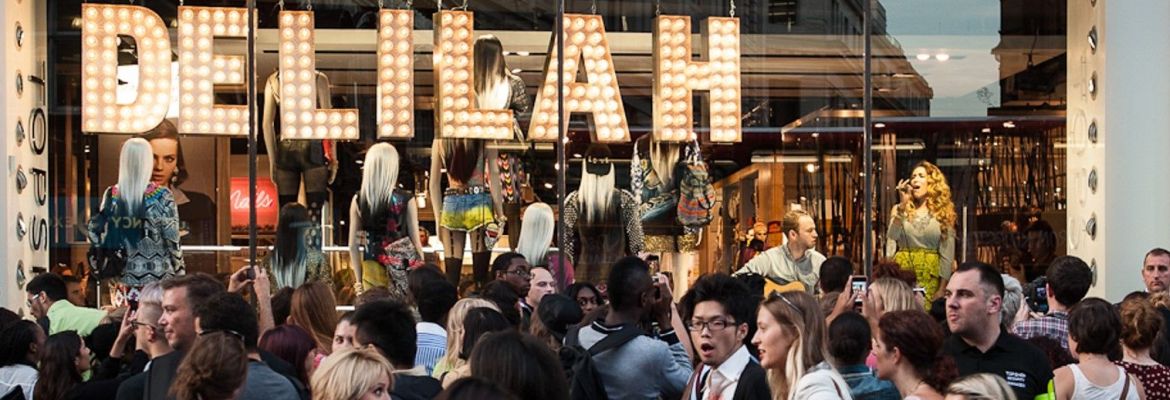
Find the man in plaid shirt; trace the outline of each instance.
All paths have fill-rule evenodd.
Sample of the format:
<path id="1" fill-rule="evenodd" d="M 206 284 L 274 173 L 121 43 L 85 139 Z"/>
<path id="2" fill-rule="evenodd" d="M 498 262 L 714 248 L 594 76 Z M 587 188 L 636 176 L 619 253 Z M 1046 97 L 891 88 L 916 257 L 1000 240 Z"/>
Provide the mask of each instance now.
<path id="1" fill-rule="evenodd" d="M 1084 261 L 1074 256 L 1062 256 L 1053 260 L 1046 272 L 1047 282 L 1045 287 L 1049 309 L 1048 313 L 1041 318 L 1025 320 L 1016 324 L 1013 328 L 1013 333 L 1023 339 L 1041 336 L 1050 338 L 1059 342 L 1065 350 L 1069 350 L 1068 343 L 1068 309 L 1085 297 L 1092 282 L 1092 271 Z"/>

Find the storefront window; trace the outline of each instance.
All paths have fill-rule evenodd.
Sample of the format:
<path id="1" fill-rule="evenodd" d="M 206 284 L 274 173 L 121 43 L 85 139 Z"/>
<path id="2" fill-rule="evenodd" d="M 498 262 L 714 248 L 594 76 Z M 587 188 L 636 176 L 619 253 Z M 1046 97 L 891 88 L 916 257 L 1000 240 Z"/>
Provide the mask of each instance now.
<path id="1" fill-rule="evenodd" d="M 861 274 L 883 259 L 934 266 L 936 276 L 948 261 L 989 260 L 1026 284 L 1065 248 L 1065 2 L 962 2 L 823 0 L 722 1 L 628 0 L 570 1 L 560 16 L 554 1 L 413 2 L 360 0 L 256 1 L 254 30 L 247 25 L 247 9 L 237 1 L 83 2 L 79 0 L 23 0 L 39 4 L 38 40 L 43 40 L 49 140 L 51 247 L 48 263 L 28 271 L 89 275 L 87 222 L 98 212 L 105 189 L 119 181 L 119 152 L 129 137 L 147 138 L 153 154 L 152 182 L 173 192 L 185 270 L 226 277 L 243 266 L 303 255 L 279 250 L 278 239 L 321 248 L 319 264 L 342 304 L 352 304 L 358 291 L 387 285 L 392 295 L 401 291 L 406 267 L 431 262 L 467 290 L 494 277 L 489 267 L 496 255 L 515 250 L 524 230 L 559 250 L 529 263 L 552 266 L 562 287 L 568 281 L 558 254 L 567 256 L 577 280 L 602 281 L 608 264 L 627 254 L 651 257 L 680 290 L 702 273 L 739 271 L 753 256 L 786 243 L 784 216 L 793 209 L 806 211 L 816 226 L 816 237 L 797 237 L 824 255 L 847 257 Z M 932 218 L 942 215 L 942 239 L 891 228 L 903 179 L 908 197 L 925 189 Z M 920 162 L 929 162 L 946 179 L 954 214 L 946 213 L 940 187 L 910 179 Z M 112 33 L 101 23 L 122 9 L 156 18 L 166 43 L 153 35 L 154 23 L 138 22 Z M 544 210 L 535 203 L 549 204 L 559 234 L 523 217 Z M 556 102 L 557 70 L 565 70 L 564 104 Z M 100 44 L 113 46 L 112 60 L 93 55 Z M 558 20 L 565 22 L 565 45 L 554 43 Z M 558 107 L 571 111 L 558 137 Z M 254 134 L 256 159 L 250 158 L 248 134 Z M 108 77 L 90 87 L 86 77 Z M 254 211 L 256 240 L 249 236 Z"/>

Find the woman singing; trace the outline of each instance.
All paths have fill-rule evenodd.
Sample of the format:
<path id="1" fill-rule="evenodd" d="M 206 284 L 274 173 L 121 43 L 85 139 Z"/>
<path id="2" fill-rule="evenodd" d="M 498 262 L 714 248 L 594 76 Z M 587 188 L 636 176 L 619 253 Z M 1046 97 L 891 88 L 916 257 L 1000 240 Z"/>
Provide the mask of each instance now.
<path id="1" fill-rule="evenodd" d="M 914 272 L 919 283 L 933 299 L 940 297 L 951 274 L 954 255 L 956 213 L 951 198 L 951 191 L 942 172 L 933 164 L 923 161 L 916 165 L 909 180 L 902 180 L 897 187 L 902 199 L 900 204 L 894 207 L 886 238 L 886 254 L 894 254 L 894 260 L 903 268 Z"/>

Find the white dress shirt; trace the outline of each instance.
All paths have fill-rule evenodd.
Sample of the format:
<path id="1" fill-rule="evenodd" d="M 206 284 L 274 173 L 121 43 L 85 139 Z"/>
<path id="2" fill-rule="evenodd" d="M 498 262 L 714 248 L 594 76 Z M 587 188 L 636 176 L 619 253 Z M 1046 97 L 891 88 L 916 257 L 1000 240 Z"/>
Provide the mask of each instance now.
<path id="1" fill-rule="evenodd" d="M 721 394 L 721 400 L 732 400 L 741 376 L 747 365 L 752 360 L 746 346 L 741 345 L 738 350 L 734 353 L 723 363 L 717 367 L 702 365 L 703 370 L 698 376 L 706 382 L 697 382 L 687 397 L 691 400 L 710 400 L 716 391 Z M 699 394 L 700 385 L 705 389 L 700 398 Z M 718 390 L 721 386 L 723 390 Z"/>

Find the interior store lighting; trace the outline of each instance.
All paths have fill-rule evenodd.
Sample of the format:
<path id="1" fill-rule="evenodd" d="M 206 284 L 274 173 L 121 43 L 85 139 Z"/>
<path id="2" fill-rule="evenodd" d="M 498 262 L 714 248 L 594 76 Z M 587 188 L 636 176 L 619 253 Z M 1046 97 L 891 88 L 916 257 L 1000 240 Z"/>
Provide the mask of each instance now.
<path id="1" fill-rule="evenodd" d="M 653 37 L 654 89 L 653 103 L 654 137 L 659 141 L 682 142 L 694 139 L 694 123 L 693 90 L 708 91 L 710 138 L 712 142 L 739 142 L 742 138 L 740 74 L 739 20 L 735 18 L 719 17 L 708 18 L 701 31 L 701 38 L 705 53 L 705 61 L 692 61 L 693 54 L 690 16 L 662 16 L 655 18 Z"/>
<path id="2" fill-rule="evenodd" d="M 84 66 L 82 70 L 82 130 L 88 132 L 135 134 L 147 131 L 158 124 L 165 118 L 171 98 L 171 45 L 167 28 L 159 15 L 144 7 L 136 6 L 97 4 L 82 4 L 82 55 Z M 119 104 L 116 97 L 119 35 L 132 37 L 136 43 L 142 84 L 136 98 L 128 104 Z"/>
<path id="3" fill-rule="evenodd" d="M 412 36 L 413 30 L 413 10 L 381 10 L 379 14 L 378 45 L 377 51 L 378 61 L 378 84 L 377 88 L 378 114 L 378 138 L 406 139 L 414 137 L 414 49 Z"/>
<path id="4" fill-rule="evenodd" d="M 281 93 L 280 111 L 282 115 L 281 137 L 288 139 L 327 139 L 354 140 L 359 138 L 358 123 L 358 111 L 354 109 L 317 109 L 317 73 L 315 63 L 315 38 L 313 13 L 308 11 L 281 11 L 279 15 L 280 45 L 279 49 Z"/>
<path id="5" fill-rule="evenodd" d="M 591 113 L 595 128 L 591 130 L 593 142 L 630 142 L 630 134 L 617 81 L 615 69 L 601 15 L 565 14 L 563 19 L 564 55 L 563 77 L 564 108 L 566 120 L 572 113 Z M 557 137 L 557 46 L 550 46 L 545 69 L 545 80 L 538 90 L 529 136 L 534 141 L 555 141 Z M 577 82 L 578 70 L 584 64 L 586 82 Z"/>
<path id="6" fill-rule="evenodd" d="M 453 138 L 494 139 L 508 140 L 513 137 L 513 115 L 511 110 L 493 109 L 478 109 L 473 79 L 473 51 L 475 38 L 473 26 L 473 13 L 466 11 L 442 11 L 434 15 L 437 22 L 434 32 L 434 73 L 435 77 L 437 129 L 442 137 Z"/>
<path id="7" fill-rule="evenodd" d="M 180 96 L 179 131 L 186 133 L 196 133 L 226 135 L 246 135 L 248 131 L 248 107 L 244 105 L 215 105 L 214 84 L 244 85 L 244 56 L 214 55 L 212 49 L 215 37 L 246 37 L 248 32 L 247 13 L 246 8 L 196 7 L 180 6 L 178 34 Z"/>

